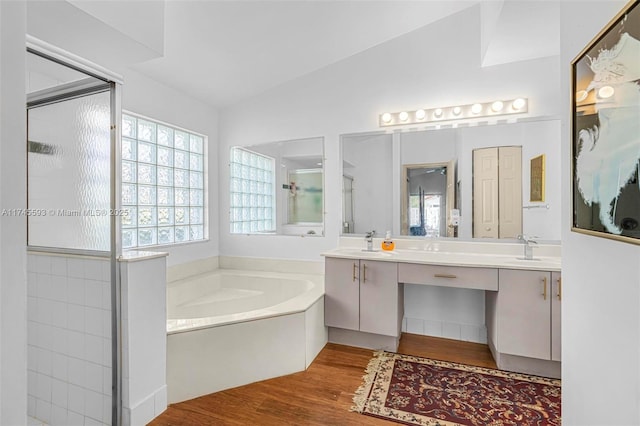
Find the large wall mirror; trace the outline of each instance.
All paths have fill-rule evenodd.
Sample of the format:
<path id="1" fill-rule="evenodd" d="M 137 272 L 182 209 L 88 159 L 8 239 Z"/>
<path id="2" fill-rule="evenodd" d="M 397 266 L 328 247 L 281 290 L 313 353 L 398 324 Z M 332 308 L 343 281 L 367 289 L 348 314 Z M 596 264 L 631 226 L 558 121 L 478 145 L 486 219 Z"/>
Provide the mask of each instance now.
<path id="1" fill-rule="evenodd" d="M 560 192 L 560 121 L 555 118 L 513 123 L 482 124 L 423 130 L 399 130 L 393 133 L 353 134 L 341 136 L 343 163 L 343 211 L 342 234 L 362 234 L 374 228 L 379 233 L 392 229 L 394 236 L 423 237 L 459 237 L 463 239 L 474 239 L 474 196 L 474 176 L 473 161 L 474 151 L 490 147 L 520 147 L 522 199 L 516 213 L 522 217 L 521 232 L 541 240 L 556 241 L 561 239 Z M 545 154 L 545 198 L 543 202 L 529 200 L 531 160 Z"/>
<path id="2" fill-rule="evenodd" d="M 342 146 L 343 184 L 343 201 L 342 234 L 363 234 L 375 229 L 379 234 L 392 229 L 393 207 L 392 203 L 393 195 L 393 176 L 391 164 L 392 148 L 392 135 L 383 133 L 373 134 L 343 135 L 341 139 Z"/>
<path id="3" fill-rule="evenodd" d="M 231 233 L 252 234 L 269 234 L 307 236 L 320 236 L 324 234 L 324 137 L 273 142 L 264 144 L 230 148 L 230 221 Z"/>

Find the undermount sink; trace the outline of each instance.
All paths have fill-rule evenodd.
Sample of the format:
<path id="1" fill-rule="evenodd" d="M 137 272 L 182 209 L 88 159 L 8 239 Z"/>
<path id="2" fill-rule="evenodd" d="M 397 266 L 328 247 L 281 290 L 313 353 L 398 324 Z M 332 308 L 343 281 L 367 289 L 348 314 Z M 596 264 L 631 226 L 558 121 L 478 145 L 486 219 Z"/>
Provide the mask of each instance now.
<path id="1" fill-rule="evenodd" d="M 548 265 L 554 265 L 560 261 L 552 258 L 540 257 L 535 257 L 531 259 L 527 259 L 523 257 L 516 257 L 509 260 L 505 260 L 505 265 L 510 265 L 526 267 L 528 264 L 532 267 L 538 267 L 533 265 L 543 264 Z"/>
<path id="2" fill-rule="evenodd" d="M 370 251 L 366 249 L 350 248 L 343 248 L 338 251 L 346 255 L 351 255 L 361 257 L 390 257 L 394 253 L 380 250 L 376 250 Z"/>

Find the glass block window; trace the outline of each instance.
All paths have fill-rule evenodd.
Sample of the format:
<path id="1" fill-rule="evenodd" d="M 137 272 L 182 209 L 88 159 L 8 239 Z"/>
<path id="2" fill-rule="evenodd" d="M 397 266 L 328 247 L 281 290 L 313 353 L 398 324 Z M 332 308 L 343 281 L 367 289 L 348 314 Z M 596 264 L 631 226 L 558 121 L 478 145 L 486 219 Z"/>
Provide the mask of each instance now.
<path id="1" fill-rule="evenodd" d="M 128 215 L 122 217 L 122 243 L 125 248 L 172 244 L 205 239 L 205 219 L 206 215 L 204 178 L 206 159 L 204 150 L 206 141 L 204 136 L 130 114 L 123 114 L 122 141 L 122 208 L 128 211 Z"/>
<path id="2" fill-rule="evenodd" d="M 275 162 L 273 158 L 238 147 L 232 147 L 230 155 L 230 228 L 231 233 L 248 233 L 275 232 Z"/>

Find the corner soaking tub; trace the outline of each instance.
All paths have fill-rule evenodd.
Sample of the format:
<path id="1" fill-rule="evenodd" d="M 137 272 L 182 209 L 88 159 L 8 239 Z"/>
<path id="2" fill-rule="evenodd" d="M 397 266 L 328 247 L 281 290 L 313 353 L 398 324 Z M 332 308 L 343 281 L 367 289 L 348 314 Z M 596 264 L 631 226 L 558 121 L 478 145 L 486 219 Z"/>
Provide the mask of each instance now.
<path id="1" fill-rule="evenodd" d="M 218 269 L 209 273 L 169 283 L 167 291 L 167 378 L 169 403 L 174 403 L 217 391 L 306 369 L 327 341 L 324 323 L 324 276 L 256 271 Z"/>

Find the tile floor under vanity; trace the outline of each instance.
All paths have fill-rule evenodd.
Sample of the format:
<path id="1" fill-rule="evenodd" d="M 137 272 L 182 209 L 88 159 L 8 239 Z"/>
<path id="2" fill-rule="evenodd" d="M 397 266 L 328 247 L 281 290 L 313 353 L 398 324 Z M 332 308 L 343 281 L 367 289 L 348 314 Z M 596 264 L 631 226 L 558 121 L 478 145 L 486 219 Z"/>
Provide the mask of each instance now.
<path id="1" fill-rule="evenodd" d="M 306 371 L 243 386 L 204 396 L 170 406 L 164 413 L 151 422 L 150 426 L 249 425 L 281 425 L 286 424 L 309 425 L 382 425 L 390 422 L 349 411 L 355 390 L 360 386 L 365 369 L 373 354 L 371 350 L 328 343 Z M 413 355 L 490 368 L 497 368 L 487 345 L 404 333 L 397 352 Z"/>

